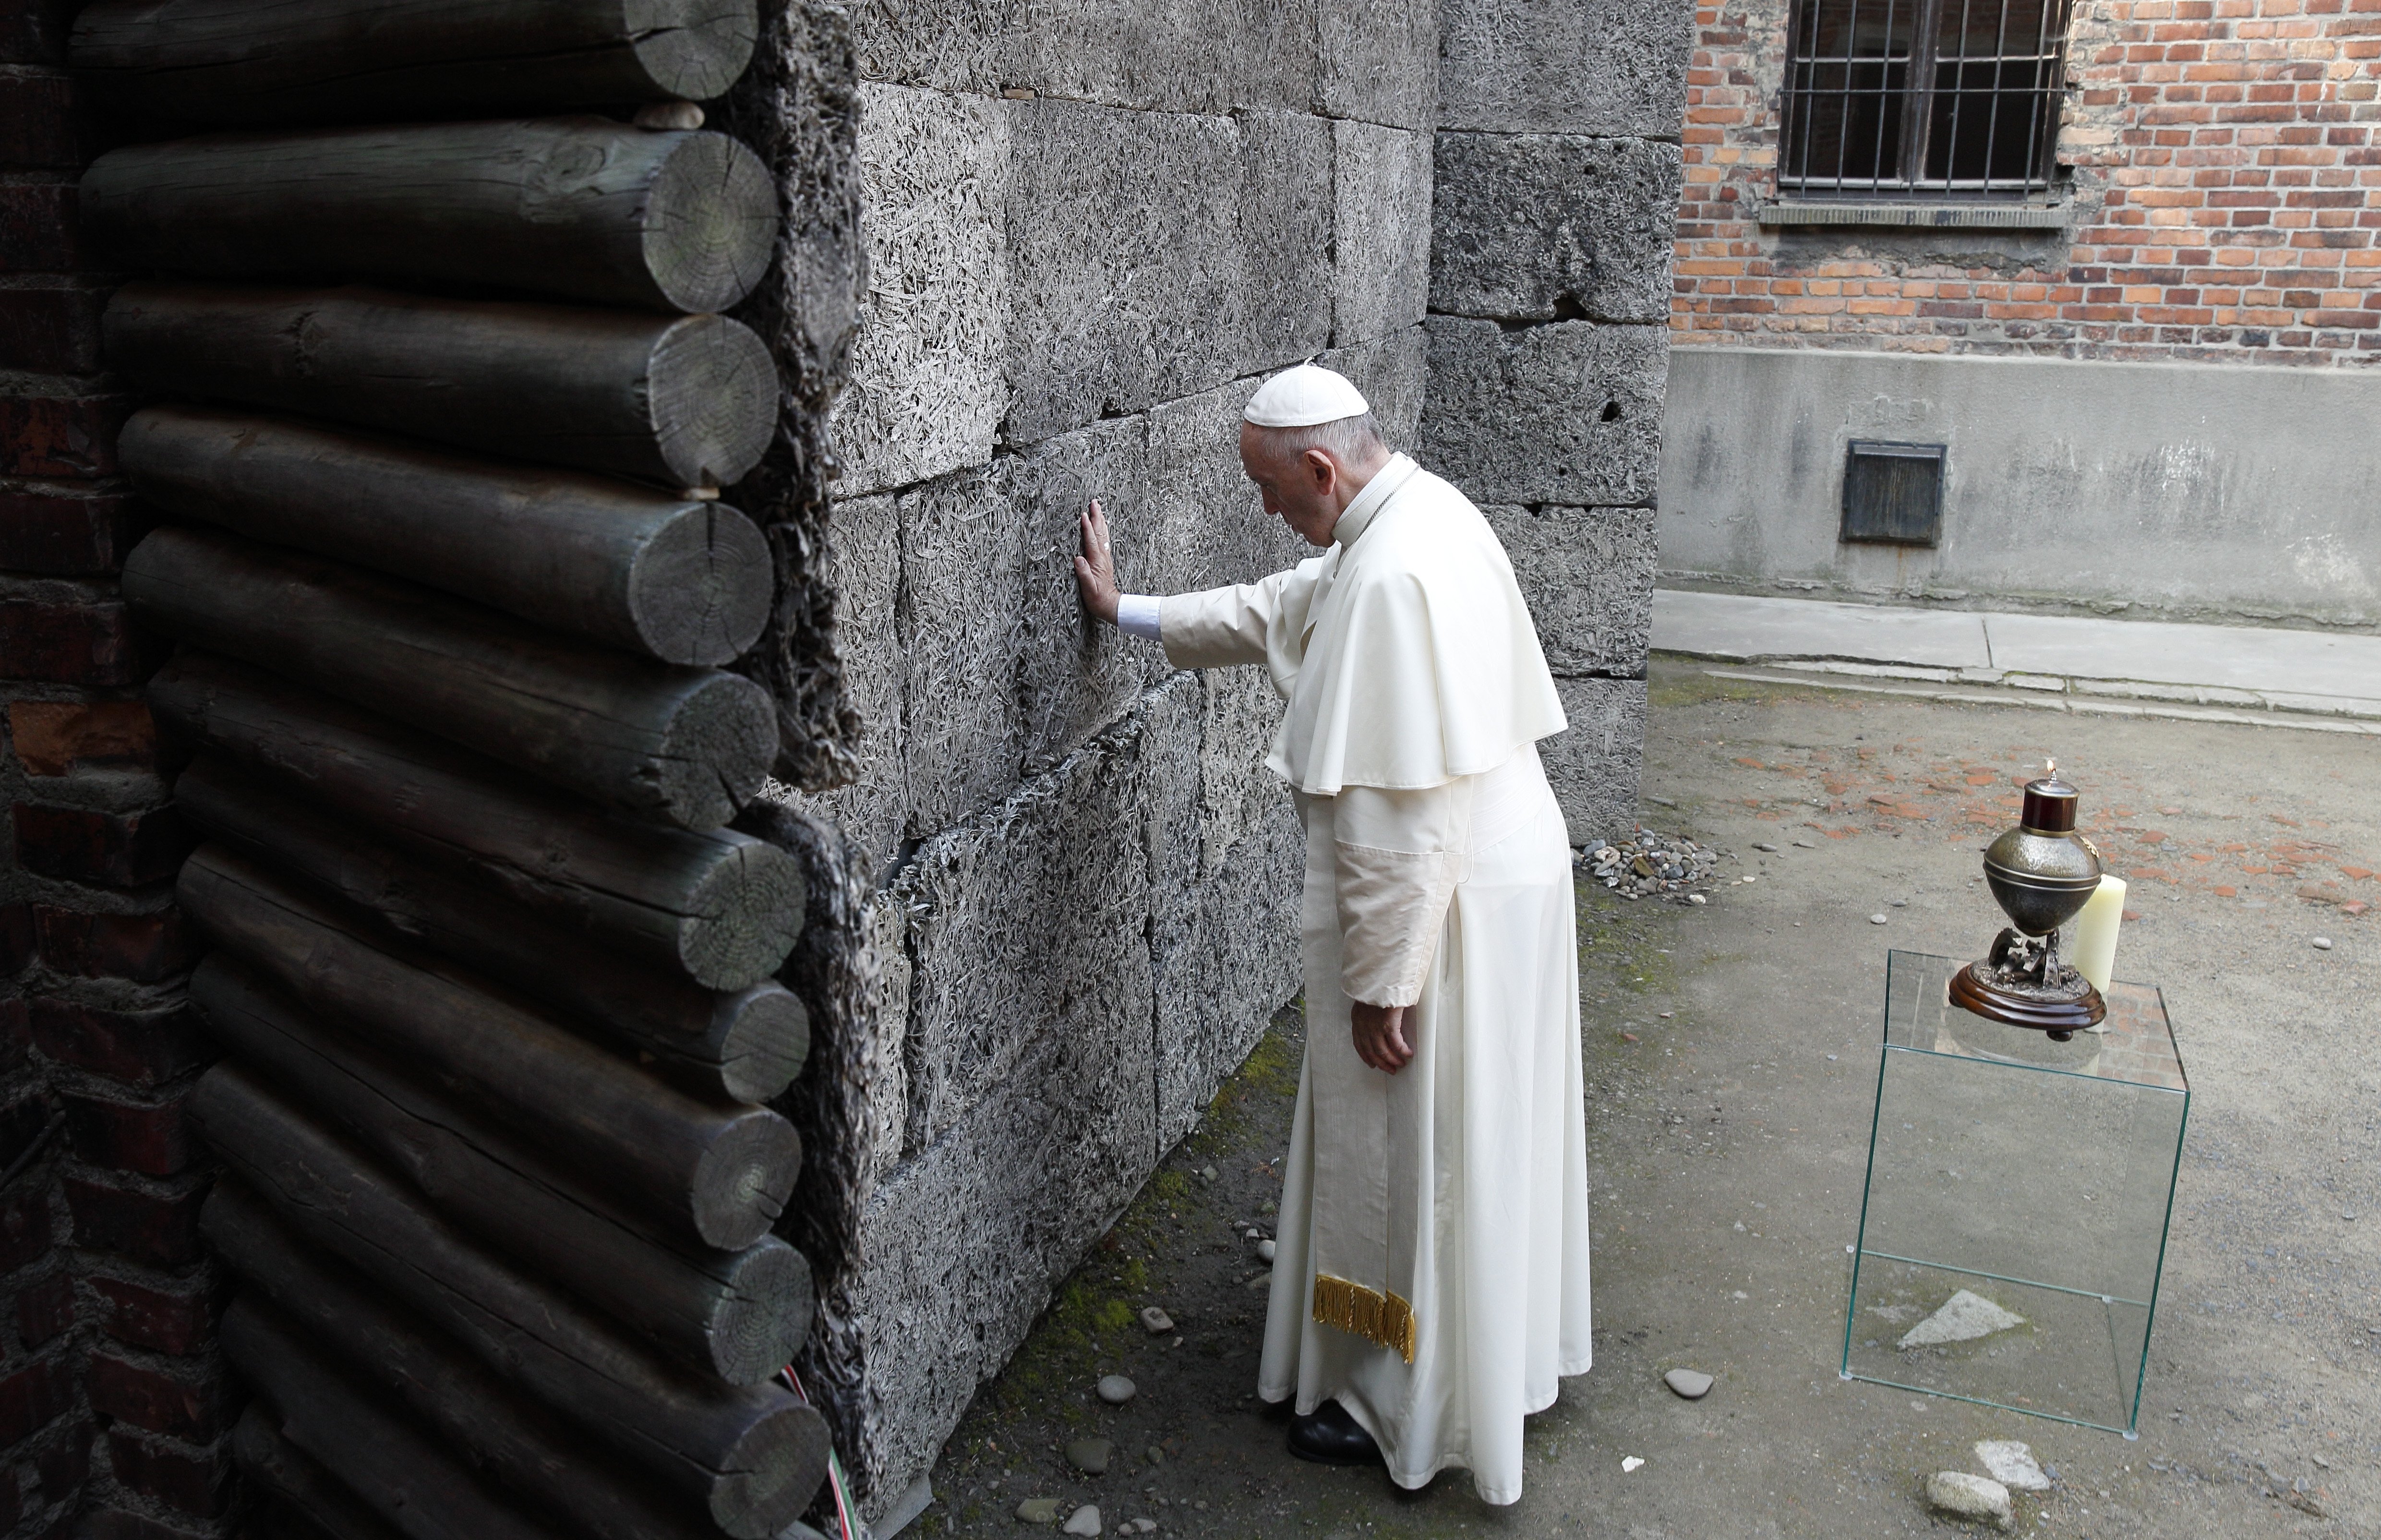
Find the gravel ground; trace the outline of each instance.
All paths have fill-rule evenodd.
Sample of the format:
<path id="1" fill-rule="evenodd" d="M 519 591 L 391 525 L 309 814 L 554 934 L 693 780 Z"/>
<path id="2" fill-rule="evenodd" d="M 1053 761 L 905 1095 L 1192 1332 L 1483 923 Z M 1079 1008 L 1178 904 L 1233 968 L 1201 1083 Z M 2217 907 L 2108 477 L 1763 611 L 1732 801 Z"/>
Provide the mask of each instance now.
<path id="1" fill-rule="evenodd" d="M 1316 1469 L 1286 1456 L 1281 1418 L 1252 1399 L 1265 1292 L 1252 1228 L 1269 1232 L 1301 1040 L 1288 1011 L 1001 1375 L 983 1387 L 933 1475 L 937 1497 L 912 1534 L 1025 1536 L 1020 1500 L 1055 1498 L 1058 1522 L 1093 1503 L 1109 1535 L 1145 1519 L 1163 1535 L 1368 1539 L 1496 1534 L 1683 1540 L 1956 1533 L 1924 1507 L 1924 1481 L 1937 1470 L 1981 1471 L 1969 1448 L 1979 1438 L 2023 1439 L 2058 1476 L 2052 1492 L 2017 1497 L 2020 1531 L 2058 1536 L 2381 1535 L 2381 1110 L 2375 995 L 2381 902 L 2381 740 L 2313 732 L 1974 706 L 1715 680 L 1689 664 L 1656 660 L 1642 814 L 1648 830 L 1724 850 L 1704 905 L 1580 887 L 1599 1361 L 1530 1425 L 1529 1490 L 1508 1509 L 1481 1505 L 1460 1472 L 1405 1495 L 1376 1473 Z M 1838 1378 L 1850 1242 L 1859 1225 L 1887 948 L 1975 956 L 2001 922 L 1975 878 L 1980 847 L 2013 818 L 2016 788 L 2050 755 L 2082 789 L 2089 833 L 2133 890 L 2118 973 L 2163 986 L 2194 1092 L 2138 1439 Z M 1660 1377 L 1683 1366 L 1718 1377 L 1707 1399 L 1680 1401 Z M 1092 1437 L 1115 1447 L 1105 1474 L 1076 1469 L 1064 1447 Z M 1132 1377 L 1139 1394 L 1111 1408 L 1093 1389 L 1110 1372 Z M 2089 1175 L 2093 1151 L 2049 1148 L 2045 1159 Z M 1179 1330 L 1152 1337 L 1137 1314 L 1156 1304 Z"/>

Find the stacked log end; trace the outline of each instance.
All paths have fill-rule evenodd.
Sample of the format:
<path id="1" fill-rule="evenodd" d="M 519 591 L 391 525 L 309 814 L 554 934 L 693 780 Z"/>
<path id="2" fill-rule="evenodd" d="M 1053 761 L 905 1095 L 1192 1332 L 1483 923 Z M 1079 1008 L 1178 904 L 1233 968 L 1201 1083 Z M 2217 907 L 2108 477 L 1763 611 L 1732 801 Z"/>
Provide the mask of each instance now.
<path id="1" fill-rule="evenodd" d="M 689 313 L 716 312 L 739 302 L 757 286 L 772 259 L 778 211 L 765 167 L 742 143 L 714 131 L 653 132 L 593 117 L 229 134 L 117 149 L 100 157 L 83 176 L 79 194 L 83 229 L 103 258 L 124 266 L 237 279 L 327 272 L 386 281 L 484 285 Z"/>
<path id="2" fill-rule="evenodd" d="M 97 0 L 76 17 L 73 60 L 104 98 L 135 110 L 196 124 L 311 123 L 565 110 L 591 104 L 710 100 L 727 91 L 749 64 L 759 31 L 757 6 L 749 0 L 639 0 L 605 6 L 499 0 L 460 6 L 439 0 L 319 0 L 306 5 L 262 6 L 248 0 Z"/>
<path id="3" fill-rule="evenodd" d="M 235 411 L 168 405 L 139 410 L 121 431 L 118 455 L 136 489 L 153 507 L 275 545 L 298 547 L 472 599 L 539 626 L 677 665 L 730 663 L 759 639 L 773 597 L 768 546 L 751 522 L 724 502 L 661 492 L 610 478 L 438 452 L 397 440 Z"/>
<path id="4" fill-rule="evenodd" d="M 779 209 L 761 161 L 689 105 L 726 92 L 753 55 L 759 11 L 747 0 L 96 0 L 76 20 L 73 56 L 92 93 L 185 133 L 101 155 L 79 189 L 86 238 L 136 280 L 113 296 L 102 326 L 109 365 L 142 393 L 120 442 L 125 474 L 160 525 L 125 561 L 123 593 L 142 625 L 181 644 L 149 692 L 159 722 L 189 750 L 176 799 L 201 843 L 174 888 L 206 952 L 189 993 L 226 1054 L 191 1094 L 191 1118 L 226 1170 L 202 1213 L 203 1234 L 238 1281 L 221 1344 L 255 1395 L 232 1440 L 263 1534 L 625 1540 L 776 1536 L 810 1507 L 829 1465 L 825 1422 L 778 1376 L 812 1329 L 812 1277 L 778 1228 L 804 1158 L 797 1130 L 772 1107 L 807 1060 L 811 1019 L 777 975 L 798 942 L 807 894 L 796 856 L 730 827 L 781 752 L 773 701 L 739 671 L 781 603 L 770 544 L 733 495 L 781 429 L 777 365 L 761 337 L 718 313 L 761 284 L 779 237 Z"/>
<path id="5" fill-rule="evenodd" d="M 294 288 L 153 281 L 129 284 L 110 298 L 102 324 L 110 363 L 149 388 L 176 396 L 381 427 L 395 433 L 531 461 L 583 467 L 680 489 L 735 483 L 760 460 L 776 422 L 777 378 L 766 348 L 750 329 L 719 314 L 669 315 L 547 304 L 433 298 L 364 287 Z"/>
<path id="6" fill-rule="evenodd" d="M 136 617 L 161 632 L 245 660 L 450 739 L 611 807 L 698 830 L 720 826 L 760 789 L 776 751 L 775 713 L 764 691 L 739 674 L 665 665 L 615 653 L 377 572 L 198 527 L 170 526 L 153 532 L 126 558 L 122 589 Z"/>

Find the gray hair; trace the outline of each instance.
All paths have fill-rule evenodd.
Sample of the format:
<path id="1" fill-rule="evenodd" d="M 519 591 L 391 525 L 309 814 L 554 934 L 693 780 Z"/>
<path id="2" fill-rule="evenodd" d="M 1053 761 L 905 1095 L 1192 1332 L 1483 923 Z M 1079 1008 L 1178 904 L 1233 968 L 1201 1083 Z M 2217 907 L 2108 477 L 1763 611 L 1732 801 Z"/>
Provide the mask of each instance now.
<path id="1" fill-rule="evenodd" d="M 1369 412 L 1308 426 L 1263 428 L 1270 442 L 1287 458 L 1296 458 L 1311 448 L 1321 448 L 1343 461 L 1359 462 L 1387 449 L 1374 414 Z"/>

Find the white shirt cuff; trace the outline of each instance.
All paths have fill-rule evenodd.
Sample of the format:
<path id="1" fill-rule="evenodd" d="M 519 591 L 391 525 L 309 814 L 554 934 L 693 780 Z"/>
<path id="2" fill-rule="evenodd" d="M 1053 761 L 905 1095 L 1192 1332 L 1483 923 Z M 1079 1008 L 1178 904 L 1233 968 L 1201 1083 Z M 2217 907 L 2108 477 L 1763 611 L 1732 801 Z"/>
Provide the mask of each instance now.
<path id="1" fill-rule="evenodd" d="M 1129 594 L 1119 595 L 1117 626 L 1126 634 L 1154 641 L 1160 640 L 1160 618 L 1161 600 L 1156 597 Z"/>

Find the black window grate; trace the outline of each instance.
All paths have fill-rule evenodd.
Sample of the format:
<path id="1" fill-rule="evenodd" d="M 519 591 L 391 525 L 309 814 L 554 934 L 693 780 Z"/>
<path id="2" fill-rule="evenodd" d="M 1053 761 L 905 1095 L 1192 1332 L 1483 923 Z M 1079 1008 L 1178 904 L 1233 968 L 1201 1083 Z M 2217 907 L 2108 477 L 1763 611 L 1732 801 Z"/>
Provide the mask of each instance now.
<path id="1" fill-rule="evenodd" d="M 1938 544 L 1941 521 L 1941 495 L 1947 446 L 1852 439 L 1848 446 L 1843 483 L 1840 540 L 1931 546 Z"/>
<path id="2" fill-rule="evenodd" d="M 1784 148 L 1778 177 L 1780 191 L 1825 196 L 2042 197 L 2048 193 L 2054 168 L 2070 0 L 1796 0 L 1785 93 Z"/>

